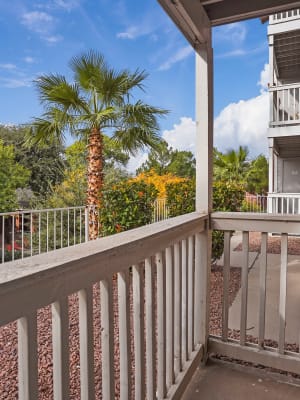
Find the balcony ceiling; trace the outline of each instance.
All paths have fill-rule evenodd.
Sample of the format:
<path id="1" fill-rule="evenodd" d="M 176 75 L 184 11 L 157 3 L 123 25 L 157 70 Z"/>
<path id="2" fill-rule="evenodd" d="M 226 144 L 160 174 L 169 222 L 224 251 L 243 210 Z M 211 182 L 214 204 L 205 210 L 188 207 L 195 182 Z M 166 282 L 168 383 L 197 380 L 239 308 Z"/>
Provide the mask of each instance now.
<path id="1" fill-rule="evenodd" d="M 300 136 L 295 136 L 275 137 L 275 145 L 277 149 L 280 156 L 280 157 L 285 158 L 294 158 L 299 157 L 300 151 Z"/>
<path id="2" fill-rule="evenodd" d="M 278 34 L 274 36 L 274 46 L 275 56 L 279 79 L 283 80 L 296 81 L 298 82 L 300 79 L 300 30 L 294 31 Z"/>
<path id="3" fill-rule="evenodd" d="M 282 0 L 158 0 L 167 13 L 182 32 L 195 49 L 198 43 L 202 43 L 208 40 L 210 34 L 209 27 L 238 21 L 250 18 L 261 17 L 285 10 L 295 9 L 300 7 L 300 1 Z"/>

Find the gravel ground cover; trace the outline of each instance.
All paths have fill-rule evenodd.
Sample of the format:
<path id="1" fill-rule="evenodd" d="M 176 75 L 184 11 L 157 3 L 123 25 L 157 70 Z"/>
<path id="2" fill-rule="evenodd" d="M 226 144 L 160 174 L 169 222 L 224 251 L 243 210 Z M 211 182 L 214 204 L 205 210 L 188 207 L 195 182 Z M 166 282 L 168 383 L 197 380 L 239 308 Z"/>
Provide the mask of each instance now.
<path id="1" fill-rule="evenodd" d="M 261 232 L 250 232 L 249 237 L 249 252 L 260 252 L 261 242 Z M 268 253 L 273 254 L 280 254 L 281 250 L 281 240 L 279 236 L 268 236 Z M 300 255 L 300 237 L 296 237 L 290 236 L 288 239 L 288 254 L 293 255 Z M 242 251 L 242 242 L 233 250 L 238 251 Z"/>

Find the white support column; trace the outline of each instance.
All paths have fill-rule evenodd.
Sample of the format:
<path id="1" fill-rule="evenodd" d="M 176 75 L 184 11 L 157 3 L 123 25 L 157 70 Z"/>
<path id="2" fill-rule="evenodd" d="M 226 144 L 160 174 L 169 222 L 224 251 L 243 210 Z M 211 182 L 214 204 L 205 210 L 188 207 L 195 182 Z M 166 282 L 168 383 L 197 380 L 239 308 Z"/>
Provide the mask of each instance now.
<path id="1" fill-rule="evenodd" d="M 212 211 L 212 179 L 213 157 L 213 52 L 211 42 L 211 30 L 210 32 L 210 39 L 207 43 L 197 46 L 196 63 L 196 212 L 209 213 Z M 196 309 L 198 309 L 200 325 L 196 330 L 199 334 L 198 340 L 204 347 L 204 362 L 206 361 L 209 330 L 210 279 L 211 257 L 211 232 L 208 225 L 208 229 L 197 236 L 197 247 L 199 254 L 197 265 L 195 265 L 196 270 L 199 282 L 199 295 L 197 297 L 201 304 L 195 304 Z M 198 285 L 198 281 L 194 284 Z"/>
<path id="2" fill-rule="evenodd" d="M 276 84 L 275 80 L 275 76 L 274 65 L 275 67 L 274 60 L 274 37 L 275 36 L 271 35 L 268 37 L 269 45 L 269 83 L 270 87 L 274 86 Z M 269 121 L 272 122 L 274 121 L 276 116 L 274 114 L 274 93 L 273 91 L 269 91 Z"/>
<path id="3" fill-rule="evenodd" d="M 274 191 L 274 147 L 273 149 L 274 143 L 274 139 L 272 138 L 270 139 L 269 140 L 269 189 L 269 193 L 273 193 Z"/>
<path id="4" fill-rule="evenodd" d="M 196 138 L 196 211 L 203 213 L 211 212 L 212 208 L 212 177 L 213 155 L 213 53 L 210 39 L 210 43 L 199 45 L 196 50 Z"/>

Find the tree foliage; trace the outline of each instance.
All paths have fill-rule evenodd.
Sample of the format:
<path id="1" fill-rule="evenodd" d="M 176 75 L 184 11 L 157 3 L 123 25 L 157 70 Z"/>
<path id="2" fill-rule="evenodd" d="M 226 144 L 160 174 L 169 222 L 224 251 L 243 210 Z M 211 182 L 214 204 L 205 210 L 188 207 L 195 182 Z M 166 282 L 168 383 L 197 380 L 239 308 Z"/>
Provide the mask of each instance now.
<path id="1" fill-rule="evenodd" d="M 17 162 L 16 163 L 14 149 L 12 145 L 6 146 L 4 145 L 2 140 L 0 140 L 0 212 L 4 212 L 11 211 L 18 208 L 16 189 L 19 188 L 25 187 L 28 183 L 30 172 Z"/>
<path id="2" fill-rule="evenodd" d="M 126 181 L 114 186 L 111 190 L 104 190 L 101 200 L 100 217 L 101 231 L 102 235 L 109 235 L 148 224 L 152 222 L 154 205 L 154 201 L 158 195 L 154 185 L 143 182 L 133 181 Z"/>
<path id="3" fill-rule="evenodd" d="M 13 145 L 16 161 L 25 168 L 30 171 L 30 176 L 28 182 L 28 186 L 39 200 L 44 199 L 48 196 L 51 191 L 52 187 L 58 184 L 63 180 L 65 164 L 64 161 L 64 150 L 62 146 L 45 142 L 43 147 L 39 147 L 35 145 L 30 145 L 26 144 L 26 133 L 28 128 L 21 126 L 0 126 L 0 137 L 6 145 Z"/>
<path id="4" fill-rule="evenodd" d="M 170 174 L 185 178 L 191 178 L 195 176 L 195 166 L 196 162 L 192 152 L 188 151 L 184 151 L 174 150 L 170 147 L 166 141 L 162 141 L 157 148 L 151 150 L 148 155 L 148 159 L 136 170 L 137 174 L 153 171 L 159 175 Z"/>

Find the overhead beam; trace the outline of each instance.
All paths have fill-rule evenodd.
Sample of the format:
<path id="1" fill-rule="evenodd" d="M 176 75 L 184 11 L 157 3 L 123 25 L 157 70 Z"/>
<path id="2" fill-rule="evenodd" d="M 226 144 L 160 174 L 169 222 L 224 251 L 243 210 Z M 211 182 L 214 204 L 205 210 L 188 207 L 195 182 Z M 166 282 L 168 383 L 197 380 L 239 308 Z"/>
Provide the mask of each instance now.
<path id="1" fill-rule="evenodd" d="M 261 17 L 283 11 L 294 9 L 300 7 L 300 1 L 282 0 L 253 0 L 249 1 L 233 0 L 225 0 L 224 2 L 207 4 L 204 8 L 213 26 L 229 23 L 251 18 Z"/>
<path id="2" fill-rule="evenodd" d="M 158 0 L 161 5 L 177 26 L 182 32 L 192 46 L 196 49 L 198 45 L 209 42 L 211 35 L 211 23 L 200 1 L 190 0 Z"/>

